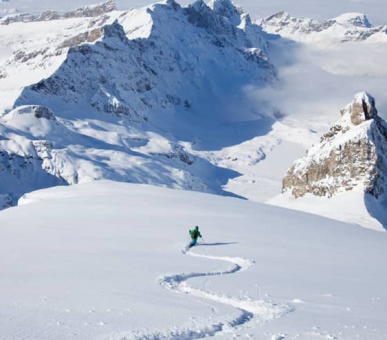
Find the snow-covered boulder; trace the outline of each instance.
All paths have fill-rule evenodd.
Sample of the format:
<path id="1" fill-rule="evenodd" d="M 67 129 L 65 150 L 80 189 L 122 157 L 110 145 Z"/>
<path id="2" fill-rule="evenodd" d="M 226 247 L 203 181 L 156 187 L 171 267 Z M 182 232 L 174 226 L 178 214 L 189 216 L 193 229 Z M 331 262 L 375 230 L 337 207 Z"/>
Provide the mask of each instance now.
<path id="1" fill-rule="evenodd" d="M 321 139 L 320 143 L 312 147 L 303 158 L 294 163 L 283 180 L 283 192 L 290 191 L 294 197 L 301 197 L 308 193 L 319 196 L 333 196 L 338 193 L 352 190 L 357 186 L 363 186 L 365 192 L 370 194 L 376 198 L 380 198 L 386 190 L 387 162 L 387 135 L 386 124 L 377 114 L 374 98 L 368 94 L 363 92 L 356 95 L 353 101 L 341 111 L 342 117 Z"/>

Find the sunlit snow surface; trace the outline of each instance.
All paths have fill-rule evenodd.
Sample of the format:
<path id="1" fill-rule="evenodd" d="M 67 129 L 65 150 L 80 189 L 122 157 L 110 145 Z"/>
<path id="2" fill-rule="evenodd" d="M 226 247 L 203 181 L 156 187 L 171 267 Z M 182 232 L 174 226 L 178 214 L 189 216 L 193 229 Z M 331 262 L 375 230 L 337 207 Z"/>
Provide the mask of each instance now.
<path id="1" fill-rule="evenodd" d="M 209 104 L 205 100 L 195 114 L 178 121 L 169 113 L 152 122 L 151 128 L 136 127 L 114 118 L 87 117 L 82 106 L 75 112 L 60 112 L 61 107 L 52 108 L 70 138 L 64 143 L 56 139 L 60 131 L 53 131 L 54 142 L 62 147 L 52 158 L 46 157 L 44 163 L 50 172 L 39 177 L 38 186 L 26 186 L 24 182 L 16 187 L 9 177 L 3 176 L 4 188 L 13 187 L 13 200 L 24 192 L 57 184 L 58 175 L 69 183 L 105 179 L 147 183 L 224 194 L 232 193 L 255 201 L 268 201 L 281 192 L 281 181 L 290 165 L 321 137 L 339 117 L 339 110 L 359 91 L 368 91 L 374 96 L 381 116 L 387 118 L 387 100 L 384 90 L 387 86 L 387 72 L 385 60 L 387 44 L 382 34 L 364 41 L 342 43 L 339 38 L 342 31 L 330 31 L 308 37 L 298 34 L 291 36 L 268 36 L 269 42 L 268 54 L 277 71 L 278 81 L 266 87 L 249 86 L 242 88 L 234 85 L 243 98 L 233 103 L 234 97 L 226 95 L 227 101 L 215 99 Z M 62 42 L 85 30 L 93 23 L 93 19 L 77 18 L 28 24 L 18 23 L 3 27 L 0 37 L 0 61 L 8 77 L 0 80 L 1 108 L 11 109 L 22 88 L 52 75 L 62 64 L 66 57 L 66 51 L 57 52 Z M 374 21 L 372 13 L 384 13 L 381 1 L 362 3 L 336 2 L 327 15 L 320 7 L 328 8 L 328 2 L 319 3 L 320 9 L 308 2 L 308 6 L 301 0 L 290 9 L 281 1 L 272 3 L 270 12 L 260 12 L 252 9 L 269 5 L 241 0 L 240 5 L 255 18 L 266 16 L 280 10 L 287 10 L 294 16 L 310 15 L 321 20 L 339 16 L 345 12 L 365 12 L 373 24 L 386 24 L 381 20 Z M 144 9 L 129 11 L 121 21 L 129 39 L 148 37 L 152 23 L 148 12 Z M 65 2 L 39 1 L 35 2 L 12 0 L 1 3 L 2 8 L 15 6 L 23 11 L 36 12 L 49 8 L 68 10 L 97 1 L 71 1 Z M 11 129 L 8 121 L 0 133 L 8 138 L 0 140 L 1 147 L 10 146 L 19 150 L 31 147 L 30 135 L 23 132 L 20 137 L 16 123 Z M 248 121 L 244 118 L 236 124 L 223 124 L 222 118 L 239 120 L 251 105 L 262 115 L 285 117 L 269 124 L 264 120 Z M 29 50 L 40 53 L 28 63 L 7 62 L 10 57 Z M 147 1 L 117 1 L 120 10 L 147 5 Z M 191 168 L 176 158 L 181 150 L 183 156 L 196 157 L 200 160 Z M 228 117 L 213 117 L 212 106 L 221 101 Z M 168 42 L 177 42 L 182 39 L 172 40 L 172 33 L 177 30 L 166 25 L 168 31 L 159 33 Z M 366 211 L 356 222 L 353 215 L 341 214 L 345 219 L 363 225 L 368 216 Z M 337 217 L 334 203 L 326 211 L 333 217 Z M 111 24 L 121 12 L 113 12 L 106 24 Z M 180 85 L 176 85 L 177 94 L 189 95 L 182 90 Z M 341 15 L 338 21 L 345 22 L 349 15 Z M 182 38 L 189 31 L 179 29 Z M 29 172 L 25 171 L 21 177 L 29 179 Z M 169 18 L 161 17 L 163 23 L 170 23 Z M 180 41 L 179 49 L 188 52 Z M 172 137 L 164 133 L 173 130 Z M 212 73 L 208 78 L 216 79 Z M 48 44 L 48 51 L 42 52 Z M 200 93 L 207 92 L 200 87 Z M 189 36 L 190 47 L 193 41 Z M 203 143 L 196 143 L 201 138 Z"/>
<path id="2" fill-rule="evenodd" d="M 307 214 L 230 198 L 139 185 L 99 182 L 67 187 L 59 187 L 31 193 L 21 200 L 21 206 L 0 213 L 0 319 L 1 339 L 181 339 L 203 338 L 208 335 L 221 339 L 230 339 L 234 337 L 260 339 L 385 339 L 387 335 L 385 320 L 387 304 L 385 261 L 387 235 Z M 188 242 L 188 229 L 198 224 L 206 244 L 201 242 L 188 253 L 184 250 Z"/>

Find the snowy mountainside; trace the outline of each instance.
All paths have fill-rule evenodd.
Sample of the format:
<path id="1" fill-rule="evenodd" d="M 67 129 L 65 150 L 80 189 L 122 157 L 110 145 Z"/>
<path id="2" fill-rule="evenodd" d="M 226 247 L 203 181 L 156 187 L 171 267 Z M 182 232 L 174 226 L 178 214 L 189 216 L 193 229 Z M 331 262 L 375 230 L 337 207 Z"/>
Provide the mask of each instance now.
<path id="1" fill-rule="evenodd" d="M 266 43 L 260 28 L 252 23 L 248 15 L 244 14 L 227 0 L 219 0 L 206 5 L 201 0 L 183 9 L 173 0 L 140 9 L 121 12 L 108 7 L 101 15 L 94 16 L 85 8 L 73 13 L 87 13 L 83 16 L 68 15 L 30 22 L 14 22 L 3 26 L 5 32 L 1 38 L 9 51 L 2 60 L 0 87 L 7 98 L 1 104 L 4 113 L 0 123 L 5 130 L 2 148 L 10 157 L 33 158 L 50 179 L 69 184 L 99 179 L 107 179 L 145 183 L 225 194 L 222 188 L 229 178 L 237 176 L 237 172 L 213 165 L 198 153 L 188 152 L 193 149 L 200 151 L 236 144 L 253 137 L 270 129 L 270 119 L 263 119 L 255 109 L 255 104 L 244 94 L 244 87 L 250 85 L 260 87 L 275 79 L 275 71 L 265 54 Z M 47 118 L 34 115 L 35 107 L 53 112 L 55 123 L 49 123 L 49 128 L 40 134 L 30 133 L 34 128 L 25 131 L 20 115 L 28 116 L 28 121 L 39 130 Z M 27 176 L 16 176 L 21 188 L 28 181 Z M 37 32 L 37 39 L 32 42 L 29 38 L 32 29 Z M 21 195 L 4 191 L 4 195 L 11 195 L 14 201 Z M 18 29 L 22 29 L 16 40 L 11 39 Z M 46 186 L 54 185 L 48 180 Z"/>
<path id="2" fill-rule="evenodd" d="M 221 181 L 238 174 L 230 170 L 218 168 L 205 161 L 186 152 L 178 143 L 174 143 L 158 134 L 135 129 L 128 124 L 119 124 L 93 120 L 73 122 L 53 116 L 38 116 L 36 112 L 53 112 L 47 108 L 39 106 L 20 106 L 0 119 L 2 136 L 0 143 L 2 151 L 2 186 L 4 198 L 11 198 L 14 202 L 26 192 L 55 185 L 75 184 L 95 180 L 108 179 L 126 182 L 151 183 L 157 185 L 211 192 L 222 194 Z"/>
<path id="3" fill-rule="evenodd" d="M 3 211 L 0 215 L 0 277 L 0 315 L 1 336 L 7 339 L 33 338 L 42 340 L 61 339 L 194 339 L 211 337 L 226 340 L 235 338 L 264 340 L 285 339 L 319 340 L 324 339 L 385 339 L 387 334 L 385 319 L 387 304 L 385 260 L 387 235 L 309 214 L 231 198 L 143 185 L 101 181 L 68 187 L 56 187 L 27 194 L 21 201 L 20 206 Z M 188 253 L 182 252 L 188 241 L 188 229 L 198 224 L 206 244 L 202 241 Z"/>
<path id="4" fill-rule="evenodd" d="M 134 16 L 149 17 L 146 23 L 141 25 L 141 29 L 132 21 L 133 12 L 122 14 L 117 22 L 102 27 L 101 40 L 93 44 L 70 48 L 67 58 L 58 70 L 51 76 L 32 86 L 25 88 L 15 105 L 32 103 L 54 106 L 59 99 L 62 110 L 76 110 L 67 106 L 72 103 L 78 105 L 85 102 L 100 111 L 111 112 L 120 115 L 139 116 L 143 118 L 146 114 L 159 109 L 170 109 L 174 111 L 189 110 L 192 104 L 204 102 L 207 106 L 209 100 L 221 105 L 223 97 L 244 84 L 261 84 L 273 78 L 273 69 L 262 52 L 263 44 L 261 40 L 259 46 L 251 47 L 252 43 L 245 31 L 234 26 L 226 18 L 219 15 L 200 1 L 184 10 L 174 1 L 163 4 L 159 4 L 141 10 L 141 14 L 136 13 Z M 143 36 L 141 41 L 137 30 L 148 32 L 149 36 Z M 135 36 L 137 40 L 129 40 L 125 33 L 131 38 Z M 221 79 L 215 79 L 217 73 L 221 74 Z M 228 75 L 224 72 L 228 68 Z M 260 31 L 255 34 L 259 37 Z"/>
<path id="5" fill-rule="evenodd" d="M 381 211 L 386 208 L 387 172 L 387 125 L 378 115 L 373 97 L 363 92 L 356 95 L 352 103 L 348 104 L 341 112 L 342 118 L 325 134 L 321 137 L 321 141 L 308 150 L 305 156 L 294 163 L 283 180 L 283 196 L 288 199 L 291 195 L 296 199 L 290 202 L 302 209 L 304 202 L 302 198 L 297 205 L 298 198 L 313 196 L 330 198 L 337 195 L 342 200 L 344 196 L 353 197 L 353 201 L 363 202 L 364 221 L 369 218 L 370 222 L 358 222 L 377 227 L 379 219 L 381 226 L 387 227 L 385 214 L 373 216 L 376 220 L 368 216 L 367 209 L 372 216 L 377 208 Z M 349 206 L 341 212 L 343 216 L 350 214 L 353 207 Z M 280 197 L 271 202 L 282 202 Z M 332 200 L 332 205 L 336 205 L 336 200 Z M 358 197 L 362 191 L 364 197 Z"/>
<path id="6" fill-rule="evenodd" d="M 350 41 L 377 40 L 387 41 L 387 26 L 380 26 L 374 27 L 363 13 L 347 13 L 332 19 L 321 22 L 313 19 L 292 17 L 287 12 L 279 12 L 271 16 L 256 22 L 267 32 L 274 34 L 279 34 L 284 37 L 291 38 L 295 40 L 306 41 L 330 40 L 346 42 Z"/>
<path id="7" fill-rule="evenodd" d="M 4 158 L 4 183 L 15 183 L 11 186 L 3 185 L 2 207 L 17 202 L 25 187 L 27 191 L 60 184 L 72 184 L 104 179 L 143 183 L 245 197 L 252 200 L 264 202 L 281 192 L 281 182 L 290 164 L 314 144 L 331 123 L 330 99 L 341 104 L 345 94 L 331 95 L 333 85 L 353 94 L 351 88 L 383 88 L 383 60 L 377 33 L 365 40 L 342 43 L 342 33 L 337 40 L 335 30 L 328 30 L 320 36 L 322 43 L 298 51 L 284 38 L 268 34 L 237 6 L 228 0 L 216 0 L 207 5 L 202 1 L 197 1 L 187 7 L 182 7 L 174 1 L 166 1 L 137 10 L 117 11 L 111 1 L 62 14 L 51 12 L 41 16 L 36 15 L 2 25 L 0 62 L 1 126 L 4 132 L 1 142 Z M 355 27 L 360 30 L 373 30 L 365 17 L 349 15 L 337 18 L 337 27 Z M 321 91 L 319 75 L 310 74 L 300 55 L 308 57 L 313 65 L 321 63 L 329 91 Z M 353 48 L 345 52 L 346 67 L 341 63 L 342 55 L 332 61 L 323 54 L 330 48 L 345 46 Z M 34 134 L 24 126 L 20 117 L 24 117 L 44 133 Z M 345 72 L 361 76 L 339 84 L 337 75 Z M 55 123 L 45 117 L 35 117 L 35 108 L 53 113 Z M 46 120 L 50 121 L 46 130 L 41 127 Z M 366 67 L 358 67 L 358 58 Z M 292 76 L 290 80 L 283 77 L 284 73 Z M 370 57 L 375 61 L 370 68 Z M 369 74 L 379 77 L 376 81 Z M 316 82 L 309 82 L 311 75 Z"/>

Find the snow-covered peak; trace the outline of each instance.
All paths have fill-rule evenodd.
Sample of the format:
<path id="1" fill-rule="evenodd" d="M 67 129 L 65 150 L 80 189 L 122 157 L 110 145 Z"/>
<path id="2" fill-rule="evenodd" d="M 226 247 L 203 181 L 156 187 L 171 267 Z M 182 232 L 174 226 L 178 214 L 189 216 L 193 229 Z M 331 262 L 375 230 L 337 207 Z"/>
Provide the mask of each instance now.
<path id="1" fill-rule="evenodd" d="M 280 11 L 264 19 L 265 22 L 270 22 L 273 24 L 278 23 L 276 24 L 280 24 L 282 22 L 288 21 L 292 18 L 291 17 L 289 13 L 284 11 Z"/>
<path id="2" fill-rule="evenodd" d="M 114 0 L 108 0 L 100 4 L 94 5 L 85 6 L 72 11 L 67 12 L 62 15 L 52 10 L 48 10 L 38 15 L 32 15 L 24 13 L 12 12 L 5 16 L 0 20 L 0 24 L 5 25 L 16 22 L 35 22 L 55 20 L 59 19 L 80 18 L 92 18 L 100 16 L 111 12 L 117 10 Z"/>
<path id="3" fill-rule="evenodd" d="M 71 11 L 64 14 L 64 17 L 72 18 L 77 17 L 96 17 L 101 15 L 107 13 L 117 10 L 116 3 L 115 5 L 115 0 L 108 0 L 100 4 L 85 6 L 75 10 L 76 11 Z"/>
<path id="4" fill-rule="evenodd" d="M 373 27 L 364 14 L 356 13 L 350 13 L 341 15 L 336 18 L 321 22 L 313 19 L 298 17 L 293 17 L 285 12 L 280 12 L 256 23 L 262 25 L 263 29 L 269 33 L 279 34 L 284 37 L 296 40 L 313 42 L 318 41 L 337 41 L 341 42 L 352 41 L 360 41 L 365 40 L 373 36 L 377 36 L 379 40 L 387 41 L 386 26 Z"/>
<path id="5" fill-rule="evenodd" d="M 319 197 L 331 197 L 339 195 L 346 200 L 355 201 L 357 205 L 362 205 L 364 211 L 376 212 L 379 208 L 384 209 L 383 204 L 387 191 L 387 133 L 386 124 L 377 114 L 374 97 L 364 92 L 357 93 L 353 101 L 341 111 L 342 117 L 329 131 L 322 136 L 320 142 L 309 149 L 304 157 L 294 162 L 283 181 L 283 192 L 298 198 L 308 195 Z M 362 224 L 363 222 L 360 218 L 357 223 Z M 377 219 L 382 217 L 375 215 Z"/>
<path id="6" fill-rule="evenodd" d="M 372 96 L 365 92 L 361 92 L 356 94 L 352 102 L 345 107 L 341 112 L 342 118 L 342 122 L 355 125 L 359 125 L 368 120 L 375 119 L 377 116 L 377 111 L 375 105 L 375 101 Z"/>
<path id="7" fill-rule="evenodd" d="M 233 25 L 238 26 L 241 22 L 241 16 L 243 13 L 243 11 L 241 7 L 236 5 L 230 0 L 212 0 L 208 5 L 211 9 L 219 15 L 225 17 L 230 20 L 230 21 Z"/>
<path id="8" fill-rule="evenodd" d="M 285 36 L 290 36 L 296 34 L 309 34 L 315 32 L 319 32 L 325 29 L 331 25 L 331 22 L 321 23 L 315 20 L 307 18 L 299 17 L 293 17 L 287 12 L 282 11 L 273 15 L 258 22 L 258 24 L 262 25 L 264 29 L 270 33 L 278 33 Z"/>
<path id="9" fill-rule="evenodd" d="M 373 26 L 365 15 L 361 13 L 347 13 L 339 16 L 333 19 L 332 20 L 340 24 L 350 26 L 354 26 L 358 27 L 369 28 L 373 27 Z"/>
<path id="10" fill-rule="evenodd" d="M 209 8 L 207 4 L 202 0 L 197 0 L 195 1 L 191 4 L 188 6 L 190 7 L 197 11 L 204 9 L 202 8 L 207 8 L 207 7 Z"/>

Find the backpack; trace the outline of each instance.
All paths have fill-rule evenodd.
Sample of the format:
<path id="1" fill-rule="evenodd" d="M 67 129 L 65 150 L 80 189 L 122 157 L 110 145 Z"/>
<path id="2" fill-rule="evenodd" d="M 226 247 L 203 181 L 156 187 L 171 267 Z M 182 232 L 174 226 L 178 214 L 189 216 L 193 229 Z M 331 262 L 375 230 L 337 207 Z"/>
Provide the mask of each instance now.
<path id="1" fill-rule="evenodd" d="M 198 231 L 196 230 L 195 229 L 191 236 L 193 239 L 197 239 L 198 235 Z"/>

